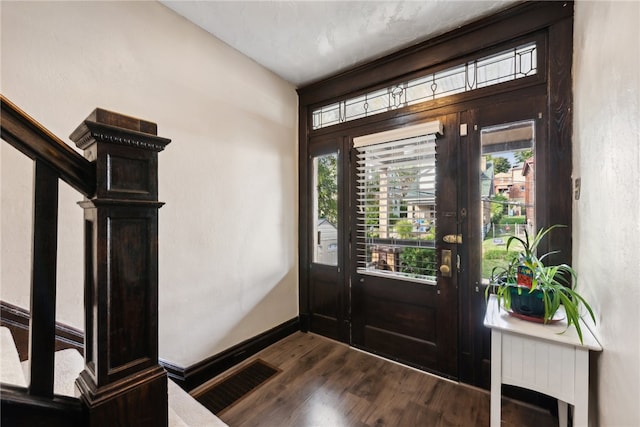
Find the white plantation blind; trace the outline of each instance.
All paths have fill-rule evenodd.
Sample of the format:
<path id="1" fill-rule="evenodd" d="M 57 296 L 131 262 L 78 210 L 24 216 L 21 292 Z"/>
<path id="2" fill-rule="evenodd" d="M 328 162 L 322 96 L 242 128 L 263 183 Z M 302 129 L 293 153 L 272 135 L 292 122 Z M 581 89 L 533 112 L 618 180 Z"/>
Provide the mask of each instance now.
<path id="1" fill-rule="evenodd" d="M 358 271 L 416 277 L 431 276 L 426 270 L 416 273 L 415 268 L 408 274 L 398 260 L 398 256 L 405 248 L 428 247 L 433 245 L 433 239 L 429 240 L 429 231 L 435 226 L 436 166 L 436 133 L 442 133 L 442 124 L 437 121 L 354 139 L 357 161 L 357 185 L 358 207 L 357 227 L 358 233 Z"/>

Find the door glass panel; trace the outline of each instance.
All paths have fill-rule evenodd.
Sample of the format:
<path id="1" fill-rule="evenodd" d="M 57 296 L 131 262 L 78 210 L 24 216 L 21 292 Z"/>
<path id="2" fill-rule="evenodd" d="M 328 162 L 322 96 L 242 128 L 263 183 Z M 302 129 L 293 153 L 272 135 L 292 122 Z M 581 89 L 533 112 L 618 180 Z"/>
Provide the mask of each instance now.
<path id="1" fill-rule="evenodd" d="M 332 153 L 314 157 L 312 163 L 313 197 L 313 216 L 312 220 L 313 228 L 313 262 L 316 263 L 337 266 L 338 260 L 338 153 Z"/>
<path id="2" fill-rule="evenodd" d="M 436 174 L 435 135 L 431 134 L 357 147 L 358 197 L 358 273 L 389 276 L 401 279 L 435 284 L 436 272 L 435 238 Z"/>
<path id="3" fill-rule="evenodd" d="M 535 121 L 529 120 L 481 128 L 481 148 L 480 183 L 482 231 L 482 273 L 483 283 L 488 283 L 493 267 L 506 266 L 513 253 L 522 249 L 512 243 L 507 254 L 506 246 L 509 236 L 514 235 L 524 238 L 525 228 L 530 236 L 535 228 Z"/>

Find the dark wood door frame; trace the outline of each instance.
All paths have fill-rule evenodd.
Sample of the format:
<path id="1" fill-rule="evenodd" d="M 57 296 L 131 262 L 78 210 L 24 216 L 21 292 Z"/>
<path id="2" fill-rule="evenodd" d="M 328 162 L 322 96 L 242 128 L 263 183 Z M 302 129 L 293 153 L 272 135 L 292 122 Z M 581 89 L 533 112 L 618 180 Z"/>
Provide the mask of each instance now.
<path id="1" fill-rule="evenodd" d="M 559 223 L 569 225 L 567 232 L 551 236 L 550 244 L 561 250 L 565 261 L 571 261 L 571 166 L 572 98 L 571 83 L 573 20 L 573 2 L 526 2 L 492 16 L 436 38 L 335 76 L 299 89 L 299 139 L 300 195 L 299 199 L 300 285 L 300 314 L 302 329 L 309 330 L 309 235 L 309 182 L 308 159 L 311 139 L 323 135 L 338 135 L 344 139 L 347 135 L 371 133 L 383 127 L 401 126 L 409 120 L 439 114 L 458 113 L 461 124 L 474 121 L 474 109 L 495 101 L 497 95 L 503 100 L 542 95 L 545 99 L 546 137 L 548 151 L 545 155 L 544 164 L 538 167 L 538 173 L 547 176 L 553 173 L 553 180 L 547 179 L 544 187 L 546 206 L 538 215 L 538 226 Z M 481 89 L 472 95 L 458 95 L 419 104 L 317 130 L 312 130 L 311 112 L 318 106 L 327 105 L 346 96 L 352 96 L 392 84 L 471 55 L 475 52 L 485 52 L 506 43 L 512 43 L 527 37 L 541 40 L 538 76 Z M 466 362 L 479 359 L 481 350 L 475 336 L 462 327 L 459 339 L 460 381 L 481 386 L 483 377 L 475 364 Z M 478 324 L 478 313 L 467 309 L 476 291 L 463 267 L 460 278 L 460 325 Z M 469 180 L 464 165 L 460 165 L 460 179 Z M 459 204 L 462 208 L 466 202 L 464 194 L 459 194 Z M 348 278 L 341 287 L 349 289 Z"/>

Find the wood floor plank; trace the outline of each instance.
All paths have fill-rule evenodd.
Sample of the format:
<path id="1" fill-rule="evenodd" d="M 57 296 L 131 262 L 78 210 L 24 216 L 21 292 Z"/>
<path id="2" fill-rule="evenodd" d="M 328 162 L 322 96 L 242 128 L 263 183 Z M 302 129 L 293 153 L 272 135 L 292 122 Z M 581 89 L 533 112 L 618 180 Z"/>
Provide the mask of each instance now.
<path id="1" fill-rule="evenodd" d="M 259 358 L 283 371 L 222 414 L 220 418 L 232 427 L 373 427 L 392 426 L 396 427 L 433 426 L 489 426 L 489 399 L 487 392 L 454 383 L 351 348 L 343 344 L 312 334 L 296 333 L 265 349 L 246 362 Z M 503 426 L 542 427 L 557 426 L 557 420 L 550 413 L 503 398 Z"/>
<path id="2" fill-rule="evenodd" d="M 440 422 L 441 417 L 442 419 L 442 414 L 439 410 L 412 402 L 408 402 L 406 408 L 399 421 L 398 426 L 437 426 Z"/>
<path id="3" fill-rule="evenodd" d="M 258 390 L 247 397 L 236 406 L 251 408 L 252 414 L 246 414 L 232 406 L 227 413 L 223 414 L 231 419 L 238 415 L 239 421 L 227 423 L 234 426 L 249 425 L 255 426 L 264 425 L 269 426 L 273 419 L 283 420 L 281 425 L 295 425 L 290 418 L 295 418 L 295 411 L 309 405 L 305 403 L 313 393 L 324 388 L 330 373 L 334 372 L 336 368 L 334 364 L 336 360 L 349 351 L 348 347 L 336 344 L 328 340 L 320 340 L 318 344 L 311 350 L 300 355 L 296 362 L 287 369 L 278 366 L 282 371 L 278 376 L 264 386 L 264 390 Z M 260 394 L 273 394 L 269 392 L 278 384 L 286 385 L 280 391 L 275 400 L 261 399 Z M 260 358 L 275 366 L 274 359 L 261 353 Z M 300 382 L 303 377 L 306 381 Z M 247 418 L 246 423 L 242 418 Z"/>

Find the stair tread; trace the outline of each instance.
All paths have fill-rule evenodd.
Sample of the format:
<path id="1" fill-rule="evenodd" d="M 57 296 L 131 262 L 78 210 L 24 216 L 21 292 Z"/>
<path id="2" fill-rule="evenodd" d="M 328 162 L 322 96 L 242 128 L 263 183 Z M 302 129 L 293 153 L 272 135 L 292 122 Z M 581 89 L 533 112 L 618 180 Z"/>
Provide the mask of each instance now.
<path id="1" fill-rule="evenodd" d="M 9 329 L 5 327 L 0 327 L 0 382 L 10 384 L 17 385 L 23 387 L 27 387 L 27 383 L 22 371 L 20 359 L 14 343 L 13 337 Z"/>
<path id="2" fill-rule="evenodd" d="M 173 409 L 173 408 L 169 407 L 168 410 L 168 426 L 171 427 L 191 427 L 183 421 Z"/>
<path id="3" fill-rule="evenodd" d="M 84 368 L 84 359 L 77 349 L 65 349 L 54 352 L 54 394 L 72 397 L 78 397 L 75 388 L 75 381 Z M 22 361 L 22 369 L 24 373 L 24 377 L 28 383 L 29 377 L 29 365 L 28 361 Z"/>
<path id="4" fill-rule="evenodd" d="M 168 415 L 169 427 L 228 427 L 226 424 L 170 379 L 168 379 Z M 28 361 L 21 362 L 10 330 L 5 327 L 0 327 L 0 381 L 4 383 L 27 387 L 29 366 Z M 56 352 L 54 358 L 55 367 L 54 382 L 54 394 L 76 397 L 75 380 L 84 368 L 84 357 L 75 349 L 64 349 Z"/>
<path id="5" fill-rule="evenodd" d="M 169 407 L 174 410 L 178 417 L 182 419 L 187 426 L 194 427 L 229 427 L 225 423 L 207 409 L 194 398 L 176 384 L 169 378 L 168 383 Z"/>

